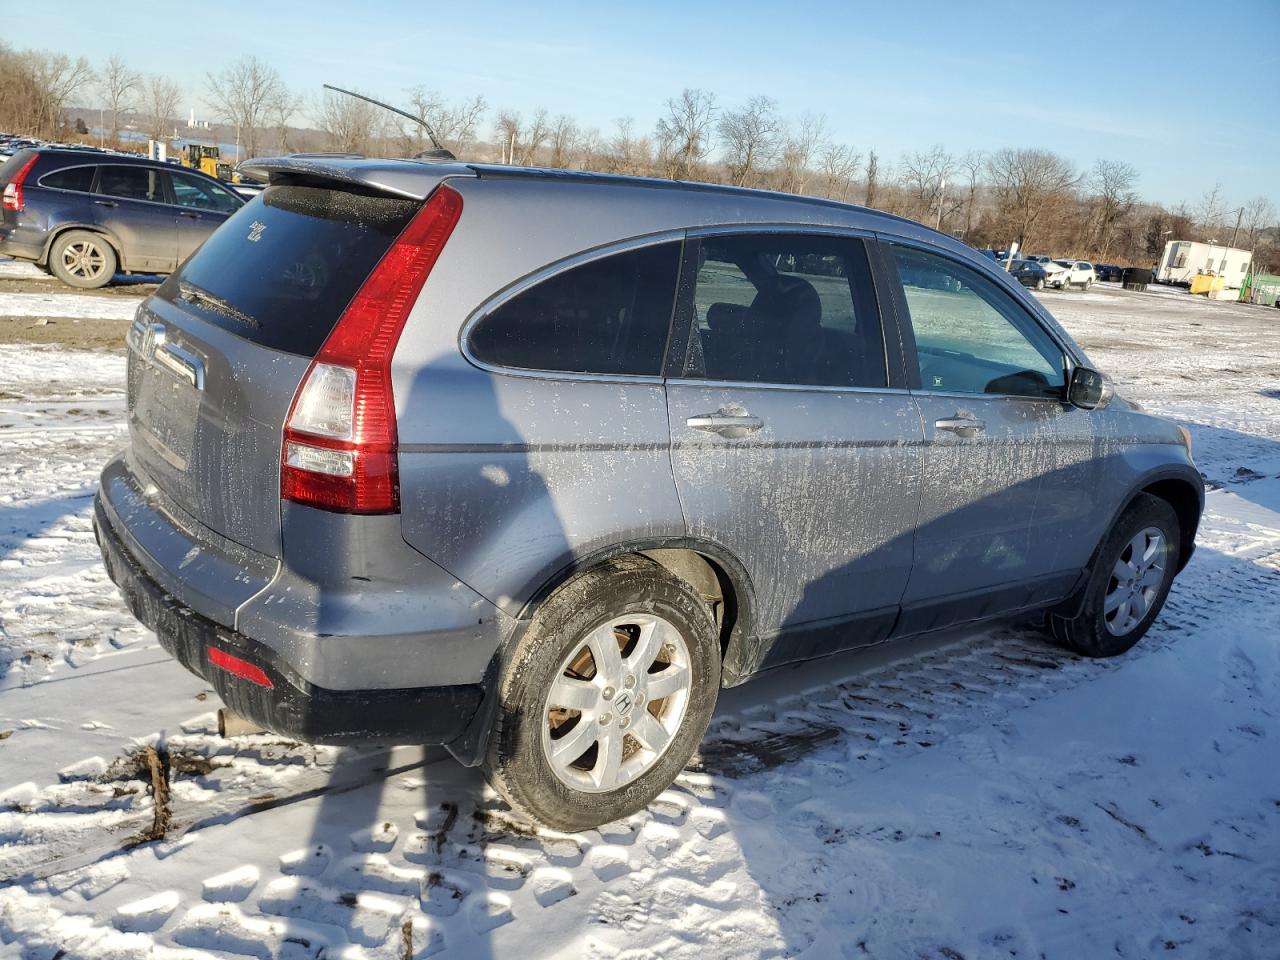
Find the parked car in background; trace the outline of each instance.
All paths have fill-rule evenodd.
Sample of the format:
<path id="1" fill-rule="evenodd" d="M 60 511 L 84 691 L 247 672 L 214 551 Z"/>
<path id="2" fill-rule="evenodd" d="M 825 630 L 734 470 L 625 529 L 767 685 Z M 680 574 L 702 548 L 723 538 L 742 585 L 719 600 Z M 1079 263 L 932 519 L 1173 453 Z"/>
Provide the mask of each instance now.
<path id="1" fill-rule="evenodd" d="M 1125 268 L 1114 264 L 1098 264 L 1094 267 L 1097 280 L 1112 282 L 1120 282 Z"/>
<path id="2" fill-rule="evenodd" d="M 1047 273 L 1041 264 L 1032 260 L 1014 260 L 1009 271 L 1022 285 L 1038 290 L 1044 289 L 1047 282 Z"/>
<path id="3" fill-rule="evenodd" d="M 1060 278 L 1062 288 L 1065 289 L 1071 286 L 1078 286 L 1084 289 L 1088 289 L 1096 279 L 1096 274 L 1091 263 L 1085 261 L 1060 259 L 1053 261 L 1066 271 L 1066 276 Z"/>
<path id="4" fill-rule="evenodd" d="M 1030 255 L 1025 258 L 1039 264 L 1046 273 L 1046 286 L 1061 289 L 1065 286 L 1069 272 L 1064 264 L 1046 255 Z"/>
<path id="5" fill-rule="evenodd" d="M 201 173 L 129 155 L 67 149 L 29 148 L 18 151 L 0 166 L 0 254 L 37 263 L 68 285 L 84 288 L 102 287 L 117 273 L 170 274 L 222 223 L 246 201 L 220 182 Z"/>
<path id="6" fill-rule="evenodd" d="M 721 690 L 771 668 L 972 621 L 1037 611 L 1059 642 L 1088 657 L 1121 654 L 1146 633 L 1192 551 L 1204 494 L 1186 430 L 1121 400 L 1044 307 L 987 258 L 943 233 L 871 210 L 805 197 L 628 178 L 440 162 L 281 157 L 256 164 L 272 182 L 142 304 L 128 339 L 130 448 L 104 467 L 93 519 L 107 568 L 136 616 L 249 723 L 315 742 L 437 742 L 484 773 L 516 810 L 560 830 L 582 830 L 635 812 L 656 797 L 690 761 Z"/>

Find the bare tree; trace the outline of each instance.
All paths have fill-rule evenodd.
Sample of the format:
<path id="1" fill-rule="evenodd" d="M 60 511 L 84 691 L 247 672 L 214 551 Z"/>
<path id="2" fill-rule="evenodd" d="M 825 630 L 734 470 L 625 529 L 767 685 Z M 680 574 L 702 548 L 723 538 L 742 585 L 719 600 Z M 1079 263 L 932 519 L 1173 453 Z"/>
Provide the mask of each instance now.
<path id="1" fill-rule="evenodd" d="M 945 182 L 953 173 L 956 163 L 953 157 L 938 144 L 927 151 L 915 151 L 904 156 L 902 162 L 902 184 L 906 193 L 908 215 L 920 221 L 933 220 L 940 225 L 944 212 L 942 208 L 945 197 Z"/>
<path id="2" fill-rule="evenodd" d="M 1223 218 L 1225 214 L 1225 202 L 1222 190 L 1222 184 L 1218 181 L 1212 189 L 1204 193 L 1194 211 L 1195 223 L 1201 234 L 1202 238 L 1211 236 L 1221 228 Z"/>
<path id="3" fill-rule="evenodd" d="M 380 152 L 380 141 L 385 135 L 388 123 L 388 114 L 383 108 L 360 99 L 329 91 L 325 91 L 316 120 L 319 127 L 326 135 L 328 148 L 335 151 L 375 155 Z"/>
<path id="4" fill-rule="evenodd" d="M 483 97 L 478 95 L 452 104 L 436 92 L 420 86 L 408 90 L 411 111 L 431 127 L 442 146 L 460 156 L 470 148 L 474 142 L 476 130 L 487 108 L 487 103 Z M 424 130 L 419 125 L 409 129 L 404 146 L 405 152 L 414 154 L 422 152 L 430 146 Z"/>
<path id="5" fill-rule="evenodd" d="M 520 114 L 514 111 L 503 111 L 498 114 L 495 126 L 495 135 L 502 147 L 503 163 L 514 163 L 516 147 L 521 135 L 522 127 L 522 120 Z"/>
<path id="6" fill-rule="evenodd" d="M 277 147 L 281 154 L 291 153 L 291 135 L 293 131 L 291 123 L 295 115 L 304 108 L 304 97 L 291 92 L 282 85 L 278 93 L 267 105 L 267 116 L 276 131 Z"/>
<path id="7" fill-rule="evenodd" d="M 616 132 L 607 145 L 606 171 L 630 175 L 647 175 L 653 170 L 653 150 L 651 141 L 645 137 L 639 137 L 634 134 L 634 120 L 630 117 L 623 117 L 616 120 Z"/>
<path id="8" fill-rule="evenodd" d="M 1264 196 L 1258 196 L 1245 204 L 1242 222 L 1245 231 L 1244 236 L 1250 250 L 1256 249 L 1261 233 L 1267 228 L 1276 224 L 1276 209 L 1272 202 Z"/>
<path id="9" fill-rule="evenodd" d="M 216 74 L 206 74 L 209 92 L 207 101 L 220 117 L 238 128 L 239 142 L 243 142 L 246 155 L 251 157 L 256 153 L 259 129 L 265 125 L 270 105 L 281 96 L 284 85 L 274 67 L 255 56 L 243 56 Z"/>
<path id="10" fill-rule="evenodd" d="M 779 187 L 784 193 L 805 194 L 815 158 L 826 143 L 826 116 L 810 113 L 802 116 L 795 130 L 786 136 L 780 158 L 780 176 Z"/>
<path id="11" fill-rule="evenodd" d="M 586 170 L 601 170 L 605 165 L 604 159 L 605 147 L 598 129 L 594 128 L 589 128 L 580 133 L 577 152 L 581 169 Z"/>
<path id="12" fill-rule="evenodd" d="M 722 115 L 717 128 L 725 149 L 725 158 L 731 181 L 735 185 L 744 186 L 760 168 L 771 162 L 777 153 L 782 132 L 782 125 L 776 111 L 776 101 L 764 95 L 750 98 L 742 109 L 726 112 Z"/>
<path id="13" fill-rule="evenodd" d="M 581 134 L 576 123 L 568 115 L 560 114 L 551 125 L 548 141 L 550 149 L 549 167 L 558 168 L 569 168 Z"/>
<path id="14" fill-rule="evenodd" d="M 145 111 L 147 131 L 149 138 L 157 141 L 165 139 L 178 108 L 181 92 L 177 84 L 165 76 L 154 74 L 146 79 L 144 90 Z"/>
<path id="15" fill-rule="evenodd" d="M 715 95 L 696 89 L 685 88 L 680 96 L 666 100 L 667 114 L 657 122 L 656 135 L 663 175 L 670 179 L 692 179 L 712 148 L 711 136 L 716 110 Z"/>
<path id="16" fill-rule="evenodd" d="M 973 227 L 979 190 L 980 179 L 986 164 L 986 155 L 980 151 L 968 151 L 959 161 L 959 167 L 963 171 L 965 188 L 964 201 L 965 217 L 962 238 L 967 238 Z"/>
<path id="17" fill-rule="evenodd" d="M 1138 177 L 1137 169 L 1126 162 L 1100 159 L 1095 162 L 1089 181 L 1089 186 L 1093 194 L 1095 231 L 1095 248 L 1100 259 L 1106 260 L 1115 230 L 1132 212 L 1138 196 L 1134 188 Z"/>
<path id="18" fill-rule="evenodd" d="M 123 58 L 118 55 L 111 55 L 98 73 L 98 85 L 105 107 L 110 113 L 109 141 L 114 145 L 118 142 L 120 113 L 134 110 L 133 98 L 142 85 L 143 78 L 140 73 L 129 68 Z"/>
<path id="19" fill-rule="evenodd" d="M 550 134 L 550 124 L 546 109 L 539 109 L 535 114 L 524 134 L 519 153 L 519 165 L 528 166 L 536 163 L 537 154 Z"/>
<path id="20" fill-rule="evenodd" d="M 988 159 L 987 168 L 1003 228 L 1012 234 L 1005 239 L 1018 241 L 1023 248 L 1027 247 L 1033 236 L 1032 229 L 1045 210 L 1062 206 L 1068 200 L 1079 178 L 1069 162 L 1053 153 L 1044 150 L 1006 148 L 998 151 Z"/>
<path id="21" fill-rule="evenodd" d="M 864 205 L 869 208 L 874 208 L 877 200 L 879 167 L 878 162 L 878 157 L 875 151 L 871 149 L 868 156 L 866 167 L 866 187 Z"/>
<path id="22" fill-rule="evenodd" d="M 820 152 L 820 160 L 821 172 L 824 179 L 824 192 L 828 198 L 848 202 L 853 183 L 858 173 L 861 163 L 861 155 L 848 145 L 831 142 L 826 142 Z"/>
<path id="23" fill-rule="evenodd" d="M 71 96 L 94 81 L 94 74 L 87 59 L 83 57 L 73 59 L 64 54 L 28 52 L 25 56 L 32 81 L 33 92 L 36 97 L 34 108 L 34 131 L 37 135 L 54 137 L 63 125 L 63 112 Z"/>

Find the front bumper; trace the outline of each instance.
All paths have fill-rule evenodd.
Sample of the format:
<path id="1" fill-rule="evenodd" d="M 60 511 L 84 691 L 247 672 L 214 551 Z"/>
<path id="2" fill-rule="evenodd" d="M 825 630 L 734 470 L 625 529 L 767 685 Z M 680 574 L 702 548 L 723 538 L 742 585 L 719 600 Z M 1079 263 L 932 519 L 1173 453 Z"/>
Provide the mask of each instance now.
<path id="1" fill-rule="evenodd" d="M 269 730 L 307 742 L 339 744 L 371 742 L 449 744 L 467 732 L 484 696 L 480 684 L 364 690 L 331 690 L 303 680 L 266 645 L 196 613 L 162 589 L 130 553 L 114 529 L 100 501 L 95 503 L 94 528 L 107 570 L 134 616 L 155 633 L 164 649 L 190 671 L 209 682 L 231 710 Z M 210 662 L 211 650 L 227 654 L 260 669 L 266 684 L 244 678 Z"/>

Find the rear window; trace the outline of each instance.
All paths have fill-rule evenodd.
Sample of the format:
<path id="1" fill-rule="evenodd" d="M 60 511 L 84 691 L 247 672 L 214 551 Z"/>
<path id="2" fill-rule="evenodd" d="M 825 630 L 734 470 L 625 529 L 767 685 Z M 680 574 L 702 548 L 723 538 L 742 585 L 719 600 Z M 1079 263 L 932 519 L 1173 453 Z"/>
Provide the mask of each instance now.
<path id="1" fill-rule="evenodd" d="M 269 187 L 226 221 L 175 274 L 163 284 L 156 295 L 264 347 L 314 357 L 365 279 L 422 204 L 418 201 L 310 186 L 282 185 Z"/>
<path id="2" fill-rule="evenodd" d="M 46 175 L 39 180 L 39 186 L 81 192 L 87 192 L 91 189 L 95 168 L 91 166 L 80 166 L 55 171 Z"/>

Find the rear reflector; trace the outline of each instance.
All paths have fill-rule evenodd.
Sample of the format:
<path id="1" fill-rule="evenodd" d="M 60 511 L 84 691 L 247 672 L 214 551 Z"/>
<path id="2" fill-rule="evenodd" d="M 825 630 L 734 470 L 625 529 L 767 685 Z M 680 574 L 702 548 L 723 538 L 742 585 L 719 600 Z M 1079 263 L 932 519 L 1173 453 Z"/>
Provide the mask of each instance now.
<path id="1" fill-rule="evenodd" d="M 360 514 L 382 514 L 399 512 L 396 421 L 390 369 L 392 356 L 410 311 L 461 214 L 462 198 L 456 191 L 440 185 L 406 227 L 357 292 L 322 347 L 300 385 L 285 425 L 281 472 L 281 498 L 336 512 Z"/>
<path id="2" fill-rule="evenodd" d="M 32 155 L 28 161 L 21 167 L 11 181 L 4 187 L 2 196 L 0 196 L 0 207 L 7 210 L 16 211 L 22 211 L 25 206 L 23 187 L 28 174 L 38 159 L 38 155 Z"/>
<path id="3" fill-rule="evenodd" d="M 261 668 L 247 661 L 214 647 L 208 646 L 207 651 L 209 662 L 218 667 L 234 675 L 266 688 L 273 688 L 273 683 Z"/>

